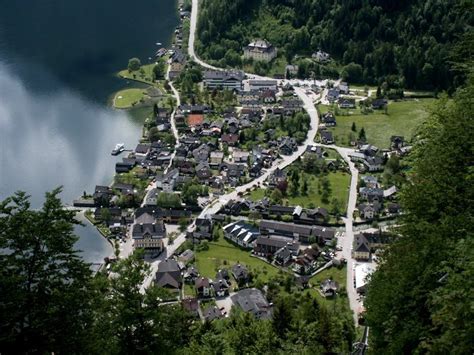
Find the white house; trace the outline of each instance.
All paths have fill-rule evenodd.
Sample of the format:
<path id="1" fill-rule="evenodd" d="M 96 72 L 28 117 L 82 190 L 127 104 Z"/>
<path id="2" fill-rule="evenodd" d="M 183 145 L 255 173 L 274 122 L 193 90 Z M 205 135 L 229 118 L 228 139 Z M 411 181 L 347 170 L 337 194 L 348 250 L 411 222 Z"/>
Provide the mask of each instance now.
<path id="1" fill-rule="evenodd" d="M 277 56 L 277 49 L 269 42 L 265 40 L 257 39 L 250 43 L 244 49 L 244 58 L 248 59 L 252 58 L 253 60 L 262 61 L 266 61 L 266 62 L 270 61 Z"/>

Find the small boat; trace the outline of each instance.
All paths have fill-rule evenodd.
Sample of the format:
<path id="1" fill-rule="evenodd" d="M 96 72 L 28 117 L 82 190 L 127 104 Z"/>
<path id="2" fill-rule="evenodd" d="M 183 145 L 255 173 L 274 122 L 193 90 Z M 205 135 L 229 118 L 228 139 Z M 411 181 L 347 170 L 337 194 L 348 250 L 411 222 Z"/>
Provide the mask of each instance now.
<path id="1" fill-rule="evenodd" d="M 163 44 L 161 42 L 157 42 L 156 44 L 157 46 L 161 46 Z"/>
<path id="2" fill-rule="evenodd" d="M 112 151 L 111 154 L 114 155 L 118 155 L 124 151 L 125 149 L 124 144 L 122 143 L 118 143 Z"/>

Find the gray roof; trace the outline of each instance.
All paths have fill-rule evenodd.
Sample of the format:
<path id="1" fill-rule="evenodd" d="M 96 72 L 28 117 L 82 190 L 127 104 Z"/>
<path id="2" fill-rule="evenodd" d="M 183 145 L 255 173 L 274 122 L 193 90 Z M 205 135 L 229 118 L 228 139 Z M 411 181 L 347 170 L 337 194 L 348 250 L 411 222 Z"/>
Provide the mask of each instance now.
<path id="1" fill-rule="evenodd" d="M 242 81 L 244 78 L 244 73 L 241 71 L 218 71 L 208 70 L 210 71 L 205 71 L 203 76 L 205 81 L 206 80 L 229 80 L 233 79 L 235 80 Z"/>
<path id="2" fill-rule="evenodd" d="M 139 239 L 143 238 L 146 234 L 149 234 L 152 238 L 156 238 L 159 239 L 164 237 L 166 232 L 166 230 L 163 224 L 164 223 L 141 223 L 139 224 L 134 224 L 132 230 L 132 235 L 133 239 Z"/>
<path id="3" fill-rule="evenodd" d="M 255 288 L 250 288 L 241 290 L 231 297 L 233 304 L 241 308 L 245 312 L 250 312 L 254 314 L 257 318 L 262 319 L 267 319 L 271 318 L 271 308 L 268 302 L 263 295 L 262 292 Z"/>

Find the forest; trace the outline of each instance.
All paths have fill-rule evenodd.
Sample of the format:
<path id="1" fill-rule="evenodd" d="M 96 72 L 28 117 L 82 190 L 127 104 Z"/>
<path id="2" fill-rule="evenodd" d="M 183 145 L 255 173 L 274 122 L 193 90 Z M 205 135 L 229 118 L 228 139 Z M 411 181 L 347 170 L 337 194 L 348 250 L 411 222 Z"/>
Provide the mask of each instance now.
<path id="1" fill-rule="evenodd" d="M 463 41 L 462 49 L 455 51 L 463 56 L 464 62 L 457 64 L 457 70 L 467 70 L 467 84 L 457 90 L 452 99 L 444 98 L 438 102 L 428 120 L 419 130 L 417 142 L 410 156 L 412 170 L 408 176 L 408 182 L 402 190 L 402 204 L 406 212 L 396 232 L 400 236 L 383 256 L 376 271 L 370 281 L 365 305 L 367 309 L 366 320 L 371 329 L 371 345 L 374 353 L 397 354 L 404 353 L 465 354 L 473 352 L 474 314 L 472 291 L 474 287 L 474 202 L 474 147 L 473 143 L 474 127 L 472 116 L 474 109 L 474 82 L 472 53 L 474 35 L 471 31 Z"/>
<path id="2" fill-rule="evenodd" d="M 177 302 L 168 305 L 160 300 L 169 298 L 166 290 L 152 285 L 143 293 L 139 290 L 150 270 L 140 250 L 112 265 L 110 277 L 105 271 L 94 275 L 73 246 L 79 237 L 74 236 L 75 212 L 65 209 L 58 196 L 61 189 L 46 194 L 46 201 L 41 209 L 31 209 L 28 196 L 20 192 L 0 203 L 0 333 L 0 354 L 51 353 L 66 354 L 222 354 L 267 353 L 271 350 L 286 352 L 348 353 L 355 338 L 353 318 L 339 302 L 330 307 L 320 304 L 311 294 L 299 292 L 286 293 L 270 292 L 267 296 L 274 305 L 272 320 L 260 321 L 249 314 L 236 311 L 228 318 L 210 323 L 202 323 Z M 269 290 L 277 290 L 290 279 L 283 277 L 268 284 Z"/>
<path id="3" fill-rule="evenodd" d="M 200 4 L 197 50 L 200 56 L 218 65 L 244 67 L 246 63 L 242 58 L 242 48 L 255 38 L 265 38 L 279 49 L 279 57 L 284 57 L 285 63 L 295 63 L 301 66 L 299 76 L 308 76 L 312 70 L 317 75 L 332 77 L 340 75 L 352 82 L 379 85 L 385 82 L 391 87 L 400 88 L 454 91 L 464 77 L 453 72 L 450 62 L 453 46 L 473 23 L 473 14 L 466 6 L 467 2 L 459 0 L 411 0 L 395 1 L 373 0 L 330 1 L 320 0 L 202 0 Z M 309 60 L 301 60 L 320 49 L 330 54 L 336 61 L 327 65 L 321 65 Z M 262 74 L 269 72 L 270 66 L 258 62 L 255 69 Z"/>

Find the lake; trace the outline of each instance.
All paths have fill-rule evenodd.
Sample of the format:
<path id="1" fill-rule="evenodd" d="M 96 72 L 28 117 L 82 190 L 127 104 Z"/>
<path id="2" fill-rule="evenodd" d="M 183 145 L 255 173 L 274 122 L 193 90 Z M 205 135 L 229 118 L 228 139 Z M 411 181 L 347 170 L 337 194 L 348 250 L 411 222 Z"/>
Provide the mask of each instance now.
<path id="1" fill-rule="evenodd" d="M 145 64 L 156 50 L 156 41 L 168 45 L 178 20 L 175 0 L 140 0 L 132 2 L 121 0 L 40 0 L 20 1 L 0 0 L 0 200 L 20 189 L 30 194 L 33 207 L 41 206 L 44 192 L 63 185 L 62 201 L 69 204 L 85 191 L 92 192 L 95 184 L 109 184 L 112 180 L 116 158 L 109 154 L 117 142 L 124 142 L 127 148 L 134 148 L 141 134 L 142 121 L 126 112 L 110 109 L 107 104 L 114 92 L 131 84 L 117 78 L 115 73 L 126 66 L 129 58 L 138 56 Z M 110 245 L 91 227 L 76 229 L 81 238 L 78 247 L 83 250 L 85 259 L 92 262 L 99 262 L 111 252 Z"/>

